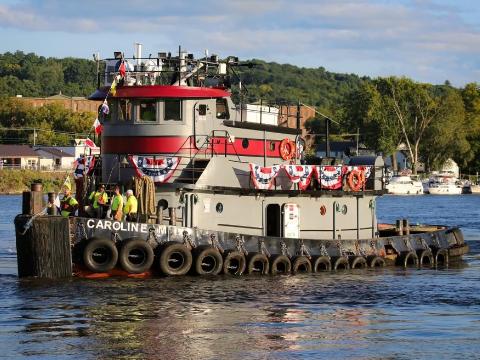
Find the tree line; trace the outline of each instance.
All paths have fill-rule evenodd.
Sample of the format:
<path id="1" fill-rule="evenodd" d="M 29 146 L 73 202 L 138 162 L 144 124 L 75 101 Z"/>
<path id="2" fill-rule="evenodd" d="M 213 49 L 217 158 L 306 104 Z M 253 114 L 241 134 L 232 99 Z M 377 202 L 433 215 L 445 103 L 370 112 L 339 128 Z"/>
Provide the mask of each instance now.
<path id="1" fill-rule="evenodd" d="M 422 83 L 403 77 L 381 77 L 373 79 L 352 74 L 340 74 L 327 71 L 323 68 L 304 68 L 252 59 L 253 67 L 241 67 L 237 70 L 238 78 L 233 79 L 233 96 L 237 101 L 252 102 L 263 100 L 274 103 L 295 103 L 299 101 L 314 106 L 321 112 L 333 119 L 331 132 L 336 134 L 360 132 L 360 141 L 386 156 L 392 154 L 400 145 L 408 156 L 413 170 L 422 161 L 428 170 L 437 168 L 448 158 L 452 158 L 462 167 L 462 171 L 472 173 L 480 170 L 480 86 L 476 83 L 470 83 L 461 88 L 457 88 L 448 83 L 437 85 Z M 11 97 L 21 94 L 26 97 L 51 96 L 60 92 L 69 96 L 88 96 L 96 89 L 96 63 L 92 60 L 72 58 L 57 59 L 18 52 L 0 54 L 0 128 L 20 128 L 33 127 L 45 130 L 39 132 L 39 143 L 62 145 L 70 141 L 70 133 L 89 133 L 95 113 L 73 113 L 57 105 L 49 105 L 39 108 L 33 108 Z M 307 127 L 313 133 L 323 132 L 325 120 L 319 117 L 308 122 Z M 0 129 L 0 141 L 15 137 L 10 133 Z M 240 79 L 245 90 L 241 97 L 238 90 L 238 83 Z"/>

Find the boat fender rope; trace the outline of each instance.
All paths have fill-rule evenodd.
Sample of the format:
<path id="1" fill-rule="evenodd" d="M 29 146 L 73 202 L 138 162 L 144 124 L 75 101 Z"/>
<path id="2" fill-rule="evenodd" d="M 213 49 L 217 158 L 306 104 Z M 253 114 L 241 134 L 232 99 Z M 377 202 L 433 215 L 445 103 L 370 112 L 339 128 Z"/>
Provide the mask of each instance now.
<path id="1" fill-rule="evenodd" d="M 387 245 L 391 246 L 395 251 L 398 255 L 399 254 L 401 253 L 398 248 L 394 245 L 394 242 L 390 239 L 387 240 Z"/>
<path id="2" fill-rule="evenodd" d="M 246 257 L 248 254 L 248 252 L 245 247 L 245 241 L 240 235 L 236 235 L 235 239 L 236 243 L 236 247 L 238 252 L 243 253 Z"/>
<path id="3" fill-rule="evenodd" d="M 370 241 L 370 248 L 372 249 L 372 253 L 375 255 L 379 254 L 378 253 L 378 251 L 375 245 L 375 243 L 372 239 L 372 241 Z"/>
<path id="4" fill-rule="evenodd" d="M 258 242 L 258 244 L 259 252 L 266 256 L 268 258 L 270 258 L 271 255 L 267 248 L 265 244 L 264 239 L 260 239 Z"/>
<path id="5" fill-rule="evenodd" d="M 421 243 L 424 249 L 427 250 L 431 250 L 430 246 L 427 243 L 424 238 L 420 238 Z"/>
<path id="6" fill-rule="evenodd" d="M 337 241 L 336 244 L 337 247 L 340 255 L 342 257 L 344 257 L 346 252 L 343 248 L 341 242 L 339 241 Z"/>
<path id="7" fill-rule="evenodd" d="M 442 247 L 440 245 L 440 243 L 438 239 L 437 234 L 432 234 L 432 238 L 433 246 L 438 248 Z"/>

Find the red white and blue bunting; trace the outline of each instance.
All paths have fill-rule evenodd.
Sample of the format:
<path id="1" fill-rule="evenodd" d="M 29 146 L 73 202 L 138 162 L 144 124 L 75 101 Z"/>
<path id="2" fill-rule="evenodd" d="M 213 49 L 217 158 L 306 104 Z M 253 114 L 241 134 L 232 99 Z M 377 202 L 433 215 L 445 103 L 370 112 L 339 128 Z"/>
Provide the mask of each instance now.
<path id="1" fill-rule="evenodd" d="M 150 157 L 134 155 L 129 157 L 129 159 L 135 169 L 136 172 L 139 177 L 146 176 L 150 176 L 155 183 L 164 183 L 172 176 L 176 169 L 180 161 L 181 157 Z"/>
<path id="2" fill-rule="evenodd" d="M 321 189 L 335 190 L 341 188 L 343 184 L 344 167 L 341 165 L 323 165 L 321 166 L 316 166 L 316 174 L 318 182 L 321 184 Z"/>
<path id="3" fill-rule="evenodd" d="M 249 164 L 251 175 L 252 181 L 257 189 L 269 190 L 273 185 L 274 180 L 277 176 L 282 167 L 281 165 L 276 165 L 268 167 L 262 167 L 255 164 L 251 163 Z"/>
<path id="4" fill-rule="evenodd" d="M 315 173 L 315 167 L 311 165 L 283 165 L 284 168 L 289 178 L 292 183 L 298 183 L 300 190 L 306 190 L 310 184 L 312 175 Z"/>

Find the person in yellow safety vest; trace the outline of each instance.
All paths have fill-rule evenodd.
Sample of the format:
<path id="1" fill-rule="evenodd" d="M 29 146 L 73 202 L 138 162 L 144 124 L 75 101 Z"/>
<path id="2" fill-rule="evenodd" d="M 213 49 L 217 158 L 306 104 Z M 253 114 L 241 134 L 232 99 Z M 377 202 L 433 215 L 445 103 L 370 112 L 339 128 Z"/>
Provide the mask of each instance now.
<path id="1" fill-rule="evenodd" d="M 126 216 L 126 220 L 132 222 L 136 222 L 137 220 L 138 202 L 136 198 L 133 194 L 133 191 L 129 189 L 126 193 L 127 199 L 126 203 L 124 207 L 123 211 Z"/>
<path id="2" fill-rule="evenodd" d="M 91 205 L 86 208 L 86 211 L 91 217 L 102 218 L 104 211 L 103 207 L 108 203 L 108 196 L 105 191 L 105 187 L 102 183 L 98 187 L 97 191 L 93 191 L 88 198 Z"/>
<path id="3" fill-rule="evenodd" d="M 64 192 L 64 196 L 60 203 L 61 215 L 65 217 L 69 216 L 76 211 L 78 207 L 78 203 L 76 199 L 72 196 L 71 191 L 70 189 L 66 188 Z"/>
<path id="4" fill-rule="evenodd" d="M 111 212 L 111 216 L 112 216 L 114 220 L 121 221 L 123 216 L 123 212 L 124 200 L 122 195 L 120 192 L 120 186 L 116 185 L 114 189 L 114 196 L 112 197 Z"/>

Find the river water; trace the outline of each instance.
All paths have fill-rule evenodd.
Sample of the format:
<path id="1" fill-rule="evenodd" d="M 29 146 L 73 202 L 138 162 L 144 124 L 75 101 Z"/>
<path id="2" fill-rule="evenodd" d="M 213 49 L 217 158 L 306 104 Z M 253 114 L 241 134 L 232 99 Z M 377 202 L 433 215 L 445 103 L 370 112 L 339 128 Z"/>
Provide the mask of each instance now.
<path id="1" fill-rule="evenodd" d="M 370 269 L 331 274 L 269 277 L 213 278 L 186 277 L 182 278 L 81 280 L 55 281 L 19 280 L 16 275 L 15 241 L 12 220 L 21 209 L 21 197 L 0 195 L 0 358 L 36 358 L 82 359 L 105 358 L 136 359 L 324 359 L 471 359 L 480 357 L 480 196 L 471 195 L 451 196 L 424 196 L 415 197 L 384 196 L 377 201 L 378 221 L 387 222 L 406 217 L 412 222 L 461 225 L 472 250 L 462 265 L 441 270 L 425 269 Z"/>

